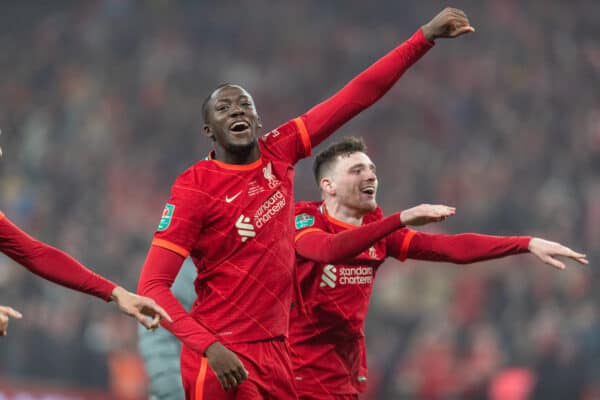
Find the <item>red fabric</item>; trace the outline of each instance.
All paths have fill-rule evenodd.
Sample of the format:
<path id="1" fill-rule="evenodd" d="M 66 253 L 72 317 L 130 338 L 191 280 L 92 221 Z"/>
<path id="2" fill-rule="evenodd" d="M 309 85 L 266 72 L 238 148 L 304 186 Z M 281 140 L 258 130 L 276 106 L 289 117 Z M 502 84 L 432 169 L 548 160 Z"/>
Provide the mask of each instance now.
<path id="1" fill-rule="evenodd" d="M 181 352 L 181 366 L 182 380 L 187 400 L 210 400 L 214 399 L 225 400 L 244 400 L 277 399 L 288 400 L 297 399 L 288 345 L 282 340 L 269 340 L 249 343 L 241 343 L 229 345 L 229 349 L 238 355 L 245 368 L 249 373 L 247 380 L 242 383 L 234 390 L 224 391 L 212 369 L 208 366 L 203 376 L 199 373 L 202 360 L 201 355 L 184 346 Z"/>
<path id="2" fill-rule="evenodd" d="M 377 267 L 385 260 L 386 254 L 385 238 L 361 249 L 360 253 L 352 259 L 336 264 L 311 261 L 298 253 L 296 270 L 305 310 L 293 309 L 291 314 L 290 329 L 290 344 L 292 348 L 292 361 L 299 395 L 318 398 L 336 395 L 354 395 L 365 391 L 368 375 L 366 364 L 366 349 L 364 339 L 364 324 Z M 348 229 L 348 225 L 327 216 L 321 202 L 296 203 L 296 215 L 301 216 L 300 221 L 307 221 L 308 216 L 314 218 L 313 224 L 302 224 L 296 235 L 306 232 L 297 242 L 318 234 L 309 230 L 317 228 L 330 234 L 341 235 L 350 232 L 356 232 L 366 226 L 376 223 L 384 218 L 380 209 L 363 216 L 363 227 Z M 397 232 L 409 232 L 406 228 Z"/>
<path id="3" fill-rule="evenodd" d="M 109 301 L 116 284 L 100 276 L 82 265 L 72 257 L 58 249 L 35 239 L 28 235 L 1 214 L 0 225 L 0 251 L 35 274 L 60 285 Z"/>
<path id="4" fill-rule="evenodd" d="M 296 240 L 296 251 L 300 256 L 315 261 L 328 264 L 330 263 L 335 264 L 356 256 L 384 237 L 403 226 L 401 222 L 399 212 L 378 221 L 368 224 L 363 225 L 354 229 L 349 229 L 336 234 L 320 231 L 310 232 Z"/>
<path id="5" fill-rule="evenodd" d="M 335 95 L 314 107 L 301 117 L 304 121 L 311 139 L 311 145 L 315 147 L 341 126 L 362 111 L 373 104 L 383 96 L 405 72 L 409 68 L 425 54 L 434 44 L 426 40 L 420 28 L 413 36 L 380 59 L 356 77 Z"/>
<path id="6" fill-rule="evenodd" d="M 162 247 L 152 246 L 145 261 L 138 285 L 138 292 L 142 295 L 155 299 L 169 314 L 174 322 L 170 323 L 164 319 L 161 322 L 163 326 L 176 336 L 185 344 L 201 354 L 213 343 L 218 340 L 208 330 L 190 316 L 185 309 L 173 294 L 170 289 L 182 265 L 183 257 Z"/>
<path id="7" fill-rule="evenodd" d="M 435 235 L 416 232 L 406 228 L 397 229 L 380 240 L 375 240 L 382 232 L 379 227 L 372 229 L 367 227 L 385 221 L 382 212 L 378 209 L 364 216 L 362 227 L 349 229 L 349 225 L 328 216 L 321 202 L 296 203 L 297 238 L 297 243 L 302 249 L 297 258 L 297 275 L 304 306 L 303 310 L 292 309 L 290 325 L 290 341 L 293 356 L 292 360 L 299 394 L 317 398 L 321 395 L 349 395 L 364 392 L 368 380 L 364 326 L 373 285 L 378 268 L 389 255 L 402 260 L 408 258 L 465 263 L 500 257 L 528 251 L 529 237 L 504 237 L 473 234 L 447 235 Z M 349 252 L 360 252 L 352 258 L 335 263 L 326 262 L 339 254 L 339 248 L 334 247 L 328 252 L 326 245 L 319 244 L 315 239 L 333 240 L 327 234 L 345 238 L 349 243 L 339 245 Z M 357 239 L 357 232 L 374 235 L 369 238 Z M 319 262 L 306 258 L 314 255 L 320 257 Z"/>
<path id="8" fill-rule="evenodd" d="M 288 336 L 289 314 L 294 293 L 294 288 L 293 205 L 293 163 L 307 154 L 298 123 L 292 120 L 266 135 L 259 142 L 261 158 L 251 165 L 232 165 L 209 159 L 196 163 L 176 179 L 163 219 L 163 229 L 156 232 L 152 247 L 161 247 L 168 251 L 155 255 L 158 260 L 162 254 L 179 254 L 179 259 L 156 268 L 154 258 L 150 256 L 144 267 L 138 290 L 152 297 L 175 318 L 183 311 L 170 293 L 169 286 L 179 269 L 184 255 L 190 254 L 199 271 L 195 285 L 197 298 L 187 318 L 165 326 L 193 350 L 203 353 L 208 345 L 217 340 L 226 345 Z M 149 281 L 153 283 L 152 295 L 148 290 Z"/>
<path id="9" fill-rule="evenodd" d="M 431 234 L 416 232 L 410 243 L 407 257 L 412 259 L 449 262 L 459 264 L 465 264 L 504 257 L 510 255 L 529 252 L 528 247 L 531 238 L 527 236 L 497 236 L 469 233 L 452 235 L 436 234 Z M 389 255 L 399 258 L 399 253 L 403 236 L 397 233 L 393 233 L 388 241 Z"/>

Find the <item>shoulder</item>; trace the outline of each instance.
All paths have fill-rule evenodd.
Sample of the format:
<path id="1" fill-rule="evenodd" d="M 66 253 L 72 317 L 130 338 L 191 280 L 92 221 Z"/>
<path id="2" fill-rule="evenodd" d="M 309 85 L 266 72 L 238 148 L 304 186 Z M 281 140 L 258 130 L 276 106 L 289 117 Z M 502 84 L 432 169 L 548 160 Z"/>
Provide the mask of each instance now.
<path id="1" fill-rule="evenodd" d="M 322 220 L 324 220 L 324 217 L 321 211 L 320 207 L 322 203 L 320 202 L 297 202 L 295 205 L 295 227 L 297 230 L 310 227 L 317 225 L 321 225 Z"/>
<path id="2" fill-rule="evenodd" d="M 196 186 L 202 182 L 203 178 L 208 170 L 212 168 L 212 161 L 208 159 L 204 159 L 197 162 L 189 167 L 185 170 L 176 178 L 173 186 L 182 186 L 184 187 L 189 186 L 191 187 Z"/>
<path id="3" fill-rule="evenodd" d="M 295 205 L 295 214 L 297 215 L 300 213 L 323 214 L 321 212 L 321 208 L 322 202 L 315 202 L 317 201 L 310 202 L 306 201 L 304 202 L 296 202 Z"/>

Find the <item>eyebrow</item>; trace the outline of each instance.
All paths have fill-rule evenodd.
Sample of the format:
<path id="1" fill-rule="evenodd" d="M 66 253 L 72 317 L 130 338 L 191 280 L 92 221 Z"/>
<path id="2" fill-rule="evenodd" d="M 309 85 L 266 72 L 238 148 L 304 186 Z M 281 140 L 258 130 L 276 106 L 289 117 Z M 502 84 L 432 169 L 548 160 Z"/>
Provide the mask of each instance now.
<path id="1" fill-rule="evenodd" d="M 366 163 L 358 163 L 353 165 L 348 168 L 350 170 L 359 167 L 367 167 L 375 169 L 376 167 L 374 163 L 364 164 Z"/>
<path id="2" fill-rule="evenodd" d="M 222 102 L 231 102 L 231 101 L 230 97 L 227 97 L 223 98 L 219 98 L 215 99 L 215 103 Z M 243 94 L 238 97 L 237 96 L 237 100 L 250 100 L 250 97 L 246 95 Z"/>

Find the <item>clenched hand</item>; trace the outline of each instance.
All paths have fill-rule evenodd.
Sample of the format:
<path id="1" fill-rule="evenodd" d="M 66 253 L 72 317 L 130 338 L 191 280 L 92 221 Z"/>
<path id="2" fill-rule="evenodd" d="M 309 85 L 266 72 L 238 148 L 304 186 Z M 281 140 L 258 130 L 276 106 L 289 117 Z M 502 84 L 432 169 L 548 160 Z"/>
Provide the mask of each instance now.
<path id="1" fill-rule="evenodd" d="M 466 15 L 462 10 L 453 8 L 447 7 L 426 24 L 421 27 L 424 35 L 427 40 L 432 41 L 438 38 L 453 38 L 476 31 L 470 24 Z"/>

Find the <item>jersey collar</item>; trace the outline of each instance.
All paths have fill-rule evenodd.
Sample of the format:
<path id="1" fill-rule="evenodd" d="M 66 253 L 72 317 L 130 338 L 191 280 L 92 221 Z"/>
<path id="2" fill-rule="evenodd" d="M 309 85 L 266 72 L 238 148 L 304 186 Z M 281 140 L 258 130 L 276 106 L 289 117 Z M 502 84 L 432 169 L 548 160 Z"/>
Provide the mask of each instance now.
<path id="1" fill-rule="evenodd" d="M 335 218 L 328 213 L 325 203 L 323 202 L 319 207 L 319 211 L 325 216 L 327 220 L 336 225 L 346 229 L 353 229 L 358 227 L 358 225 L 353 225 L 340 220 Z"/>
<path id="2" fill-rule="evenodd" d="M 211 161 L 220 167 L 225 169 L 241 171 L 247 171 L 255 169 L 262 165 L 262 156 L 255 161 L 249 164 L 230 164 L 214 159 L 214 150 L 209 152 L 209 153 L 206 159 Z"/>

